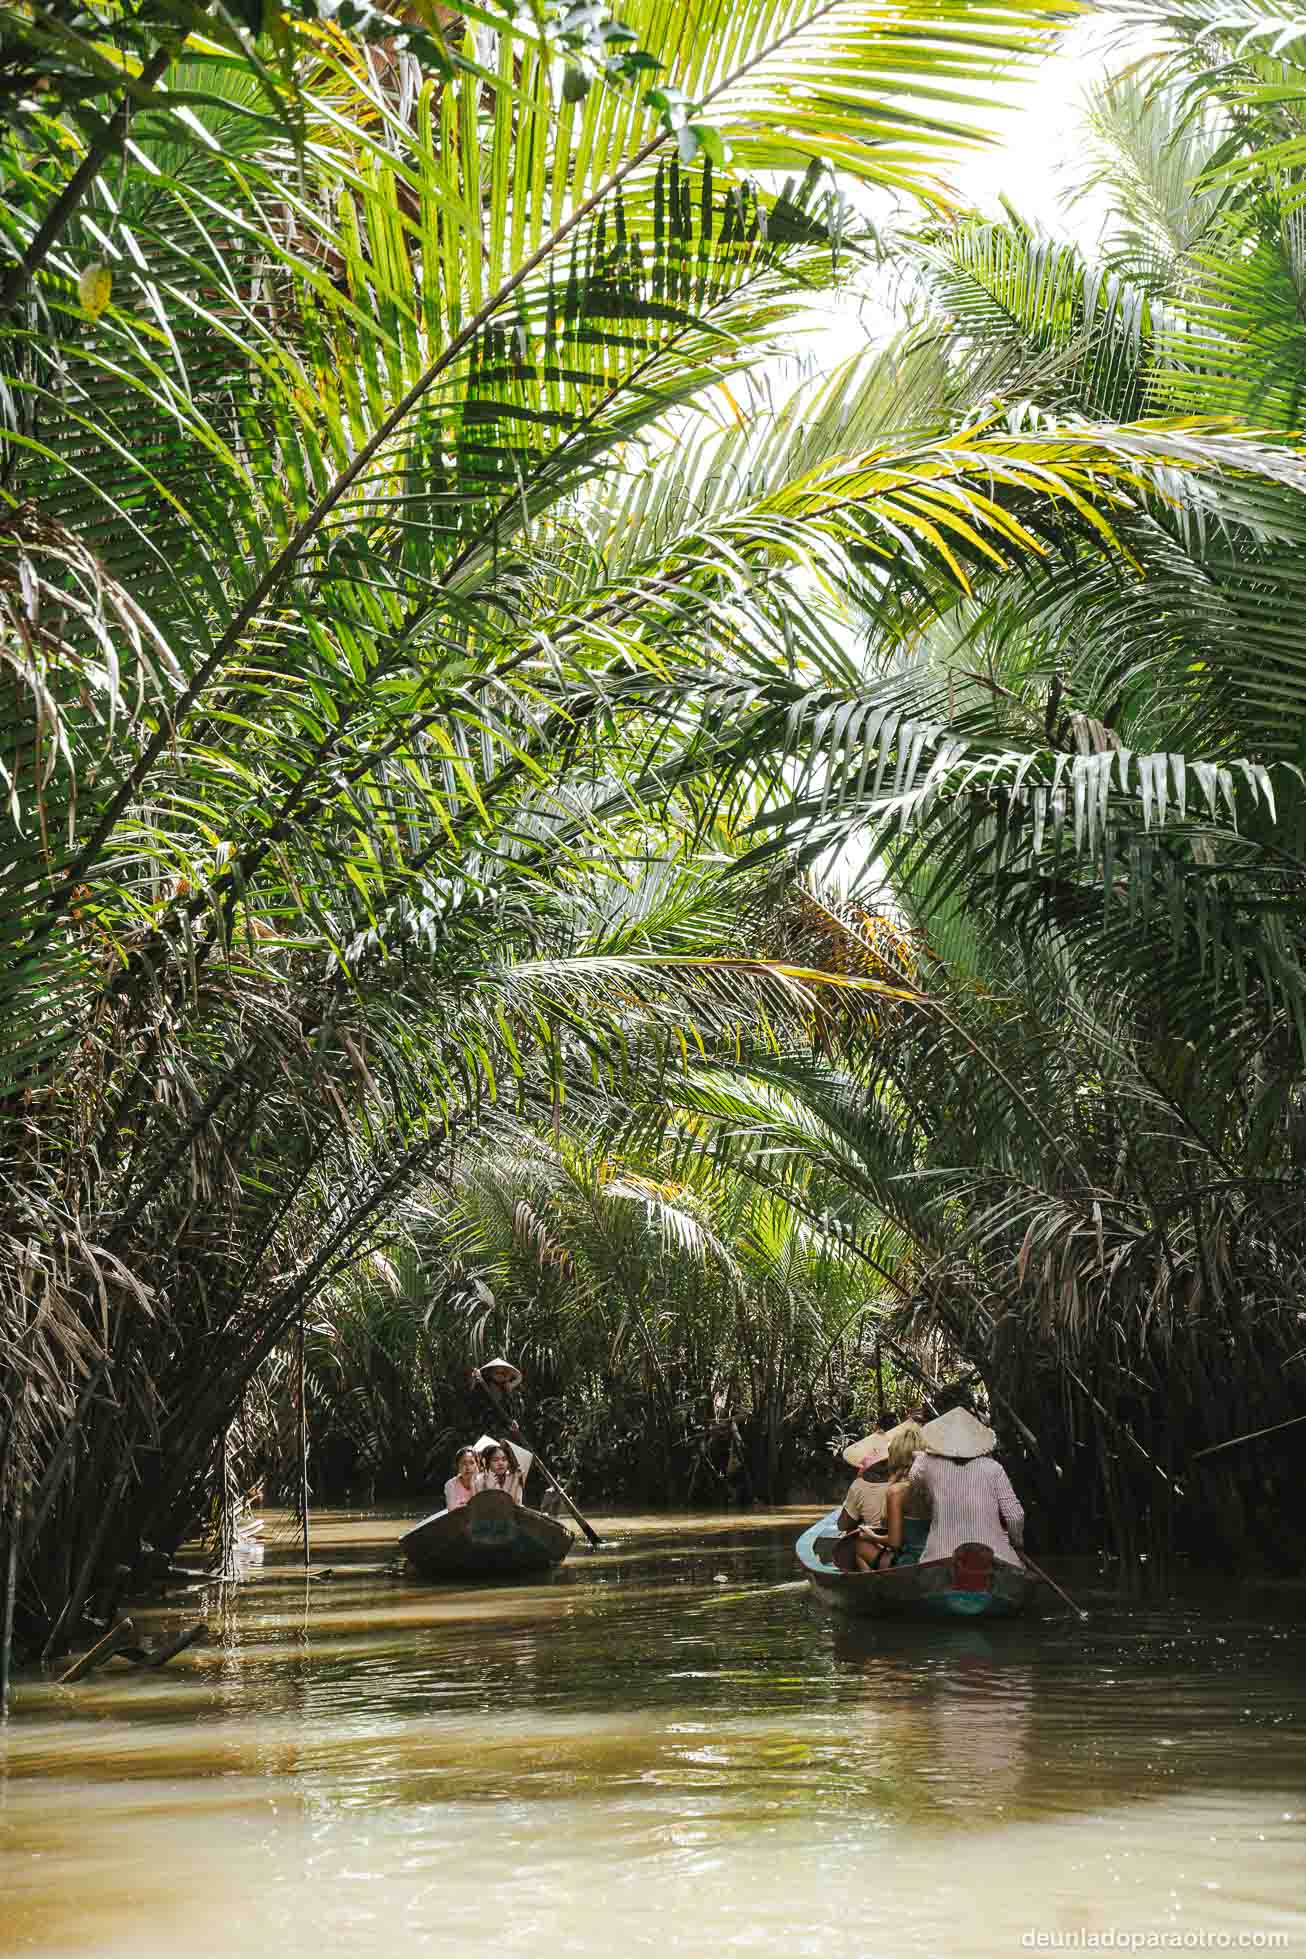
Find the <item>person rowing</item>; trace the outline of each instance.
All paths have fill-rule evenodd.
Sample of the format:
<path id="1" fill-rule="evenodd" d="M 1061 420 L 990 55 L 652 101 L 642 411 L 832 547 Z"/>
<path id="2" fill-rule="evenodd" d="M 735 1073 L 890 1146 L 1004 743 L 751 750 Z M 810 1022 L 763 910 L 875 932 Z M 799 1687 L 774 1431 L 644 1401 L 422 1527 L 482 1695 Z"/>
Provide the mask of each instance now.
<path id="1" fill-rule="evenodd" d="M 521 1432 L 512 1405 L 512 1398 L 524 1379 L 521 1369 L 502 1356 L 497 1356 L 472 1370 L 471 1381 L 487 1393 L 501 1419 L 500 1439 L 483 1436 L 476 1445 L 481 1462 L 481 1487 L 505 1488 L 519 1502 L 524 1501 L 525 1481 L 533 1458 L 520 1441 Z M 487 1468 L 487 1445 L 496 1445 L 505 1456 L 504 1467 Z"/>
<path id="2" fill-rule="evenodd" d="M 599 1536 L 539 1456 L 528 1448 L 507 1398 L 513 1394 L 523 1379 L 521 1370 L 501 1355 L 470 1371 L 470 1382 L 483 1390 L 493 1404 L 500 1418 L 503 1441 L 494 1445 L 508 1452 L 518 1474 L 517 1501 L 524 1501 L 524 1485 L 533 1465 L 537 1468 L 546 1485 L 579 1525 L 592 1549 L 597 1549 L 601 1542 Z M 480 1452 L 483 1443 L 494 1443 L 494 1438 L 484 1437 L 477 1447 Z"/>
<path id="3" fill-rule="evenodd" d="M 470 1378 L 472 1385 L 481 1388 L 489 1397 L 500 1417 L 501 1433 L 505 1438 L 517 1439 L 521 1435 L 512 1400 L 524 1378 L 521 1369 L 502 1356 L 497 1356 L 472 1370 Z"/>
<path id="4" fill-rule="evenodd" d="M 962 1544 L 986 1545 L 1000 1562 L 1020 1567 L 1025 1513 L 1002 1466 L 991 1458 L 996 1439 L 993 1431 L 959 1407 L 926 1423 L 920 1431 L 925 1449 L 913 1462 L 909 1478 L 909 1489 L 926 1495 L 932 1520 L 920 1562 L 948 1559 Z"/>
<path id="5" fill-rule="evenodd" d="M 521 1384 L 523 1377 L 521 1369 L 500 1355 L 473 1369 L 471 1377 L 474 1383 L 490 1389 L 507 1401 Z"/>

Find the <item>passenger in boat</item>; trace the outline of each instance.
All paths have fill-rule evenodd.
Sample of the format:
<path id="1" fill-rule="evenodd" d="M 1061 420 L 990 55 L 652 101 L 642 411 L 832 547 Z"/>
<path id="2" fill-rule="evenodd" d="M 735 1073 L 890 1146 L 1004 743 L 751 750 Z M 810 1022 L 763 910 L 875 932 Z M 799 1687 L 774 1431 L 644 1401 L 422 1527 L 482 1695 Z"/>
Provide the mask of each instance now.
<path id="1" fill-rule="evenodd" d="M 833 1562 L 844 1571 L 873 1570 L 890 1557 L 886 1544 L 877 1534 L 883 1524 L 886 1499 L 888 1438 L 878 1432 L 858 1445 L 859 1474 L 845 1496 L 837 1527 L 843 1535 L 833 1549 Z"/>
<path id="2" fill-rule="evenodd" d="M 445 1506 L 447 1510 L 453 1510 L 468 1502 L 481 1486 L 479 1461 L 474 1449 L 468 1446 L 459 1450 L 455 1459 L 454 1474 L 444 1485 Z"/>
<path id="3" fill-rule="evenodd" d="M 529 1453 L 525 1452 L 518 1441 L 505 1439 L 502 1446 L 509 1460 L 511 1492 L 519 1503 L 525 1503 L 525 1485 L 533 1458 Z"/>
<path id="4" fill-rule="evenodd" d="M 921 1432 L 924 1448 L 912 1464 L 908 1487 L 929 1499 L 931 1523 L 920 1562 L 949 1558 L 962 1543 L 987 1545 L 999 1561 L 1019 1567 L 1025 1514 L 1004 1469 L 990 1457 L 996 1441 L 994 1433 L 964 1409 L 955 1409 L 925 1424 Z"/>
<path id="5" fill-rule="evenodd" d="M 925 1445 L 921 1426 L 907 1420 L 888 1436 L 887 1476 L 883 1530 L 886 1544 L 894 1554 L 892 1564 L 919 1563 L 928 1538 L 930 1523 L 929 1499 L 922 1487 L 911 1482 L 911 1471 L 916 1458 Z"/>
<path id="6" fill-rule="evenodd" d="M 480 1488 L 487 1490 L 500 1489 L 520 1503 L 523 1497 L 523 1481 L 515 1455 L 511 1451 L 511 1445 L 493 1441 L 482 1450 Z"/>

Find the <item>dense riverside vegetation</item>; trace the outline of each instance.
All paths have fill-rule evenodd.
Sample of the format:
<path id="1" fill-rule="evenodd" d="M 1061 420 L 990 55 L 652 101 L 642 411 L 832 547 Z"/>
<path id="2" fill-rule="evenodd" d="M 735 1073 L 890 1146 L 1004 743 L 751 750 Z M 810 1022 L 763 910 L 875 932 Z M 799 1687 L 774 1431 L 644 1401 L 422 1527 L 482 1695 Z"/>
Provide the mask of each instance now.
<path id="1" fill-rule="evenodd" d="M 1300 1408 L 1303 843 L 1301 552 L 1302 33 L 1290 18 L 1141 15 L 1165 62 L 1099 102 L 1097 171 L 1118 214 L 1101 259 L 960 213 L 946 178 L 1000 71 L 1034 63 L 1059 15 L 1038 2 L 690 6 L 426 16 L 155 4 L 94 14 L 70 3 L 5 14 L 0 603 L 4 629 L 0 1531 L 23 1642 L 53 1650 L 224 1491 L 285 1460 L 299 1330 L 322 1469 L 418 1482 L 457 1434 L 466 1365 L 507 1342 L 537 1370 L 544 1432 L 595 1486 L 698 1495 L 736 1461 L 770 1498 L 869 1401 L 875 1338 L 917 1390 L 986 1393 L 1052 1527 L 1158 1548 L 1245 1529 L 1292 1444 L 1191 1465 L 1196 1451 Z M 823 293 L 906 281 L 904 335 L 818 381 L 748 385 Z M 857 903 L 833 895 L 833 857 L 863 867 Z"/>

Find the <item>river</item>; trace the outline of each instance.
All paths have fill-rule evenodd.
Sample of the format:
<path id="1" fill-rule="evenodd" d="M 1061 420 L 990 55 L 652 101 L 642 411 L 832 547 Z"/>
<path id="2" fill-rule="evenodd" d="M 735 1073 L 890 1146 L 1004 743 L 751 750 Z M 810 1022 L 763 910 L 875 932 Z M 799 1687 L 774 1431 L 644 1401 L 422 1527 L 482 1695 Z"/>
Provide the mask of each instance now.
<path id="1" fill-rule="evenodd" d="M 372 1955 L 758 1955 L 980 1959 L 1032 1950 L 1121 1948 L 1306 1952 L 1306 1590 L 1211 1586 L 1140 1603 L 1090 1583 L 1086 1623 L 1064 1615 L 991 1627 L 842 1627 L 802 1590 L 759 1590 L 793 1578 L 792 1541 L 810 1513 L 601 1519 L 602 1550 L 577 1549 L 556 1575 L 510 1588 L 438 1589 L 379 1569 L 401 1524 L 376 1512 L 317 1516 L 313 1560 L 335 1575 L 307 1583 L 273 1517 L 266 1562 L 243 1583 L 173 1598 L 132 1616 L 150 1640 L 204 1616 L 213 1636 L 155 1673 L 111 1665 L 71 1689 L 20 1677 L 14 1711 L 0 1730 L 0 1951 L 58 1959 L 372 1959 Z"/>

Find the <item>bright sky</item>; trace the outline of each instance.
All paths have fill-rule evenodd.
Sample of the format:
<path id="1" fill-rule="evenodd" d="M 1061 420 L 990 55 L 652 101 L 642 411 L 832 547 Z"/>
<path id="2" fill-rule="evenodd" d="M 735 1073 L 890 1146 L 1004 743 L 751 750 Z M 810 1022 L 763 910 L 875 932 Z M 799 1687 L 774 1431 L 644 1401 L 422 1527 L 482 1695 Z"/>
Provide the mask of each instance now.
<path id="1" fill-rule="evenodd" d="M 1010 107 L 993 112 L 986 121 L 998 140 L 991 149 L 972 153 L 954 172 L 954 180 L 977 210 L 1000 219 L 1004 194 L 1023 217 L 1057 234 L 1074 236 L 1090 254 L 1098 242 L 1106 213 L 1105 201 L 1085 196 L 1068 212 L 1059 204 L 1071 180 L 1079 180 L 1085 142 L 1084 101 L 1086 89 L 1125 65 L 1130 54 L 1117 43 L 1109 47 L 1102 21 L 1088 21 L 1071 32 L 1030 83 L 1012 85 Z M 819 373 L 857 351 L 870 335 L 877 339 L 893 331 L 897 321 L 887 292 L 882 306 L 872 279 L 871 296 L 859 306 L 837 302 L 802 349 L 801 361 Z M 876 895 L 874 866 L 868 864 L 863 841 L 856 839 L 823 861 L 817 876 L 847 891 L 861 886 L 861 896 Z M 781 394 L 793 370 L 787 362 L 766 365 Z"/>
<path id="2" fill-rule="evenodd" d="M 1127 64 L 1129 53 L 1099 16 L 1070 31 L 1031 79 L 1009 85 L 1006 106 L 995 106 L 986 116 L 973 111 L 973 121 L 985 123 L 996 139 L 992 147 L 971 152 L 950 173 L 954 185 L 984 214 L 1000 219 L 1004 193 L 1021 216 L 1059 234 L 1075 237 L 1091 255 L 1100 237 L 1106 210 L 1104 199 L 1086 196 L 1067 212 L 1058 201 L 1079 177 L 1085 143 L 1084 96 L 1090 85 Z M 869 277 L 860 300 L 851 293 L 821 301 L 816 332 L 796 337 L 793 357 L 766 362 L 752 372 L 754 381 L 785 394 L 797 372 L 820 373 L 893 332 L 900 321 L 891 279 L 881 271 Z"/>
<path id="3" fill-rule="evenodd" d="M 1079 207 L 1069 218 L 1058 209 L 1058 196 L 1081 159 L 1084 142 L 1082 101 L 1087 88 L 1126 62 L 1127 56 L 1119 46 L 1110 47 L 1108 30 L 1101 20 L 1088 20 L 1066 35 L 1057 52 L 1048 58 L 1031 83 L 1012 85 L 1012 107 L 989 119 L 1001 146 L 976 154 L 966 162 L 960 182 L 977 207 L 998 217 L 1003 192 L 1023 215 L 1057 231 L 1072 230 L 1086 245 L 1094 242 L 1101 223 L 1101 208 Z"/>

